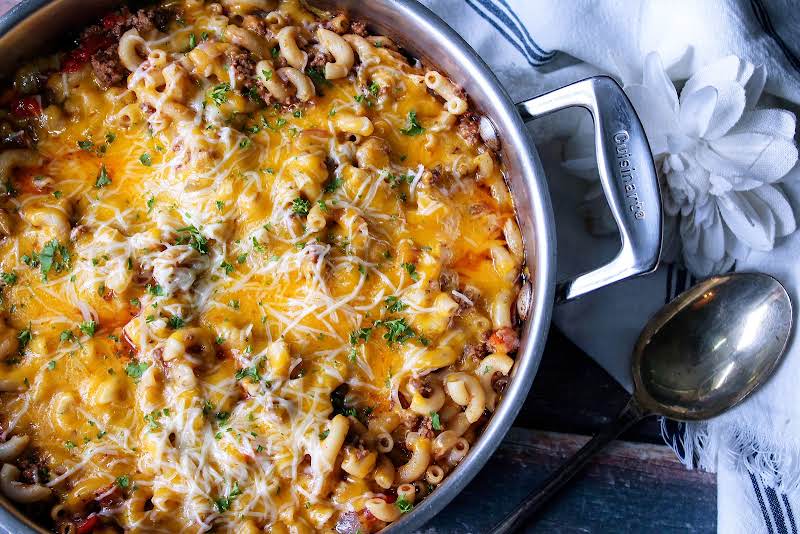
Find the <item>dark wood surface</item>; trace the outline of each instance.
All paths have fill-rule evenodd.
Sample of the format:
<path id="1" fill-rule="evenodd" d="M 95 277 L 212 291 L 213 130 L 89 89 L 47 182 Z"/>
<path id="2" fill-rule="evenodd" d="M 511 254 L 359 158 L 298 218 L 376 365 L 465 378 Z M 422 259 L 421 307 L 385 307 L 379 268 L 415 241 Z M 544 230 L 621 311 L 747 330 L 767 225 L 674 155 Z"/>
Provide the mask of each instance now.
<path id="1" fill-rule="evenodd" d="M 421 531 L 427 534 L 461 534 L 485 532 L 565 458 L 586 441 L 587 437 L 611 420 L 627 401 L 627 394 L 612 378 L 554 328 L 550 335 L 540 369 L 527 400 L 511 431 L 494 456 L 469 486 L 441 513 Z M 650 419 L 630 431 L 594 461 L 583 477 L 559 496 L 525 531 L 532 533 L 558 532 L 565 533 L 712 532 L 716 530 L 716 487 L 713 475 L 685 470 L 661 439 L 658 420 Z M 0 0 L 0 15 L 9 9 L 19 0 Z"/>

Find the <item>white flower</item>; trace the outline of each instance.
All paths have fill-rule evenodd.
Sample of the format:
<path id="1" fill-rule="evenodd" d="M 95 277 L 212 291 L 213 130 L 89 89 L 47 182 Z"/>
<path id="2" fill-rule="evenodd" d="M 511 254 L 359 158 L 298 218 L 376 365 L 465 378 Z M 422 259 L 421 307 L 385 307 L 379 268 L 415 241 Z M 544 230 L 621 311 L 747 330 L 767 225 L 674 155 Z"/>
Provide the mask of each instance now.
<path id="1" fill-rule="evenodd" d="M 674 84 L 667 75 L 656 52 L 645 58 L 642 83 L 626 85 L 625 90 L 637 111 L 647 134 L 661 179 L 667 231 L 678 231 L 683 260 L 693 275 L 704 276 L 729 269 L 736 259 L 743 259 L 751 250 L 768 251 L 773 248 L 776 238 L 791 234 L 796 228 L 795 215 L 778 183 L 796 164 L 799 155 L 794 144 L 795 118 L 792 113 L 779 109 L 755 109 L 767 78 L 763 66 L 756 67 L 734 56 L 726 57 L 698 71 L 684 84 L 679 97 Z M 585 158 L 574 158 L 566 163 L 568 167 L 581 168 Z"/>

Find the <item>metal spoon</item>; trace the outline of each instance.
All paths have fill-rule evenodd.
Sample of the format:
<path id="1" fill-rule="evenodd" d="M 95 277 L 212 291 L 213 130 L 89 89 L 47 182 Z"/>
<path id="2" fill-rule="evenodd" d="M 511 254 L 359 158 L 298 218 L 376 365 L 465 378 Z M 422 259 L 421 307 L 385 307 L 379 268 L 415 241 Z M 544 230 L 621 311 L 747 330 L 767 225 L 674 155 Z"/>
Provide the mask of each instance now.
<path id="1" fill-rule="evenodd" d="M 582 470 L 593 456 L 626 430 L 645 417 L 660 415 L 683 421 L 703 420 L 716 416 L 738 404 L 771 375 L 784 353 L 792 325 L 792 305 L 786 290 L 777 280 L 767 275 L 754 273 L 734 273 L 711 278 L 682 293 L 653 316 L 640 335 L 633 352 L 632 367 L 634 394 L 616 419 L 596 435 L 518 507 L 493 529 L 494 534 L 511 532 L 523 526 L 526 520 Z"/>

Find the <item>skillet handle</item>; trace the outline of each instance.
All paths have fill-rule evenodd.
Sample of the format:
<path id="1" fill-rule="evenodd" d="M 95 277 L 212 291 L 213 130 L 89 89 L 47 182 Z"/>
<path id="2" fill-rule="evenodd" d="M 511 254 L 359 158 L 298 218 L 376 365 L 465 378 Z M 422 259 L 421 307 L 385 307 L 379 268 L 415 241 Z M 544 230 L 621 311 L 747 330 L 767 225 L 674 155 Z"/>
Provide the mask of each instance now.
<path id="1" fill-rule="evenodd" d="M 565 302 L 623 279 L 653 271 L 658 265 L 662 236 L 662 217 L 660 193 L 656 171 L 645 133 L 636 113 L 620 86 L 610 77 L 598 75 L 517 104 L 518 110 L 525 122 L 574 105 L 583 107 L 591 113 L 595 126 L 596 155 L 602 187 L 620 233 L 622 244 L 620 251 L 612 261 L 596 269 L 559 283 L 556 289 L 556 302 Z"/>

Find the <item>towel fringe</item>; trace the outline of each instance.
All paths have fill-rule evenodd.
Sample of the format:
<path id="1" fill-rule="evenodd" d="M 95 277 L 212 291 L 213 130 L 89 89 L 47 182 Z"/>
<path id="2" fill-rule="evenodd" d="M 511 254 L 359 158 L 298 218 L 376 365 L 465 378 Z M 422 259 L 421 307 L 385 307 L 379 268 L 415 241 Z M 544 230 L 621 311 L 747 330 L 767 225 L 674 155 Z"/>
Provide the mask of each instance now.
<path id="1" fill-rule="evenodd" d="M 764 444 L 770 439 L 763 439 L 761 434 L 757 429 L 730 425 L 715 425 L 711 428 L 712 423 L 685 423 L 681 431 L 668 433 L 663 417 L 661 423 L 661 433 L 666 443 L 675 453 L 683 465 L 690 469 L 699 469 L 715 473 L 718 460 L 727 461 L 739 473 L 744 474 L 748 473 L 760 477 L 764 484 L 773 488 L 780 493 L 792 493 L 800 490 L 800 450 L 780 448 Z"/>

